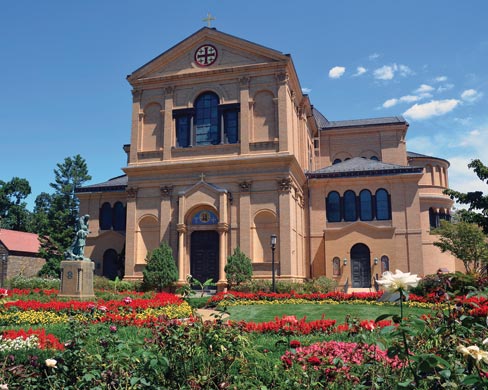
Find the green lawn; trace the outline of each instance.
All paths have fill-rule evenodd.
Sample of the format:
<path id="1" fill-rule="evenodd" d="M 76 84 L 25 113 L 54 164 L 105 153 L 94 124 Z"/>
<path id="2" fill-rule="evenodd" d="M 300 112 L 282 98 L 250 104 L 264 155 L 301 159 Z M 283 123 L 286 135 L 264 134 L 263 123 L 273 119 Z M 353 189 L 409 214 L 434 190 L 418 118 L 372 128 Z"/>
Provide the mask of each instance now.
<path id="1" fill-rule="evenodd" d="M 400 314 L 399 306 L 387 306 L 356 304 L 325 304 L 321 305 L 317 304 L 261 304 L 259 305 L 247 305 L 228 307 L 227 310 L 230 314 L 230 319 L 238 321 L 241 320 L 257 322 L 271 321 L 276 317 L 281 317 L 284 315 L 294 315 L 299 319 L 306 316 L 308 320 L 314 320 L 319 319 L 323 316 L 327 319 L 334 319 L 339 323 L 343 323 L 346 316 L 348 315 L 362 319 L 374 319 L 383 314 Z M 404 307 L 404 315 L 418 315 L 432 313 L 432 310 L 417 308 Z"/>

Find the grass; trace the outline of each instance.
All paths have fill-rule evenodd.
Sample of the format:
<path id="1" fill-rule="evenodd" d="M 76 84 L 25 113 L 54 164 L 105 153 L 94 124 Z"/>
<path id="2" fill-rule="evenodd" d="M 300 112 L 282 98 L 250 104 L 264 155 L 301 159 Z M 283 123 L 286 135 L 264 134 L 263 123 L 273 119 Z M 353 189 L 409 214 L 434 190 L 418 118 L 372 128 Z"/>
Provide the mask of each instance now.
<path id="1" fill-rule="evenodd" d="M 363 319 L 375 319 L 383 314 L 399 314 L 399 306 L 387 305 L 382 306 L 376 305 L 354 304 L 325 304 L 321 305 L 315 304 L 266 304 L 264 305 L 245 305 L 228 307 L 227 310 L 230 314 L 230 319 L 238 321 L 241 320 L 259 322 L 272 321 L 276 317 L 281 317 L 284 315 L 294 315 L 299 319 L 306 316 L 308 320 L 314 320 L 319 319 L 323 316 L 327 319 L 334 319 L 339 323 L 343 323 L 347 315 Z M 404 310 L 404 315 L 419 315 L 431 313 L 429 309 L 406 307 Z"/>

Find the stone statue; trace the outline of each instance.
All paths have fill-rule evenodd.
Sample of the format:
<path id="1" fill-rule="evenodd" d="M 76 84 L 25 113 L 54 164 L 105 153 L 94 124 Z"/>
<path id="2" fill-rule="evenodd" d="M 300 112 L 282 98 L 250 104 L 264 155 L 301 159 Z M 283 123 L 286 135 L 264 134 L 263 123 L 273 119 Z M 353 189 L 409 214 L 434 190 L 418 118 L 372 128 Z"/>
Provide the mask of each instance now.
<path id="1" fill-rule="evenodd" d="M 70 247 L 65 253 L 66 260 L 80 260 L 91 261 L 91 259 L 84 257 L 84 250 L 86 242 L 86 238 L 90 232 L 88 228 L 89 224 L 89 215 L 87 214 L 80 217 L 77 220 L 75 231 L 76 230 L 75 238 L 72 245 Z"/>

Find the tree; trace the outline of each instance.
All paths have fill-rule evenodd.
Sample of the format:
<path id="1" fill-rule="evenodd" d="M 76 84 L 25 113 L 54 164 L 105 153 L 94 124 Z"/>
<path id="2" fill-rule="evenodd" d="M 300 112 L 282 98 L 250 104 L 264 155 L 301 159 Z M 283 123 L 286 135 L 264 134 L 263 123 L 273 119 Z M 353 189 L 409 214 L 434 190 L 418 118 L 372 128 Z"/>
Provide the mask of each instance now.
<path id="1" fill-rule="evenodd" d="M 449 252 L 463 262 L 467 273 L 479 273 L 483 271 L 485 266 L 488 261 L 488 247 L 487 238 L 483 231 L 478 225 L 466 222 L 452 223 L 441 221 L 441 227 L 434 230 L 434 234 L 439 234 L 439 241 L 434 242 L 434 245 L 440 248 L 442 252 Z"/>
<path id="2" fill-rule="evenodd" d="M 467 210 L 462 209 L 458 211 L 458 215 L 461 220 L 467 222 L 474 223 L 482 227 L 485 234 L 488 234 L 488 196 L 483 194 L 481 191 L 476 191 L 464 193 L 448 189 L 443 192 L 448 195 L 458 203 L 460 204 L 469 205 Z M 468 164 L 468 167 L 473 169 L 479 179 L 487 183 L 488 183 L 488 168 L 479 159 L 475 159 Z"/>
<path id="3" fill-rule="evenodd" d="M 31 192 L 31 188 L 29 183 L 26 179 L 14 177 L 8 182 L 0 181 L 0 227 L 21 231 L 28 231 L 31 214 L 27 209 L 27 205 L 24 201 Z"/>
<path id="4" fill-rule="evenodd" d="M 75 225 L 79 212 L 79 201 L 75 194 L 75 190 L 92 177 L 88 173 L 86 161 L 79 155 L 65 158 L 63 163 L 58 163 L 57 167 L 54 171 L 55 181 L 49 185 L 56 191 L 51 195 L 44 193 L 40 194 L 36 199 L 36 215 L 34 219 L 38 229 L 38 234 L 43 237 L 41 240 L 41 253 L 46 259 L 46 263 L 39 273 L 42 275 L 59 276 L 60 268 L 60 261 L 63 260 L 63 254 L 69 247 L 73 241 L 75 233 Z"/>
<path id="5" fill-rule="evenodd" d="M 232 255 L 228 257 L 226 265 L 224 269 L 226 273 L 226 277 L 230 288 L 233 284 L 237 286 L 240 284 L 251 280 L 252 276 L 252 264 L 250 259 L 241 251 L 239 247 L 236 247 Z"/>
<path id="6" fill-rule="evenodd" d="M 172 249 L 167 243 L 163 242 L 160 246 L 148 254 L 146 258 L 147 265 L 143 271 L 143 285 L 145 290 L 155 289 L 160 292 L 165 288 L 173 284 L 178 278 L 178 272 L 172 253 Z"/>

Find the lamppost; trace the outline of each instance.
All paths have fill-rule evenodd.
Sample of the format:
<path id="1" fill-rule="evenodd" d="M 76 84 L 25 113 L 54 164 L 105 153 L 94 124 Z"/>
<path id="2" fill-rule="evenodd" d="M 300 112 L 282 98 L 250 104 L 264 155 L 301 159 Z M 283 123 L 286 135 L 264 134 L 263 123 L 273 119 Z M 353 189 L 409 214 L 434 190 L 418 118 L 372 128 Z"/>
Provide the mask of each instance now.
<path id="1" fill-rule="evenodd" d="M 270 242 L 272 253 L 272 292 L 274 293 L 276 292 L 275 283 L 275 250 L 277 241 L 277 237 L 276 234 L 272 234 L 270 237 Z"/>

